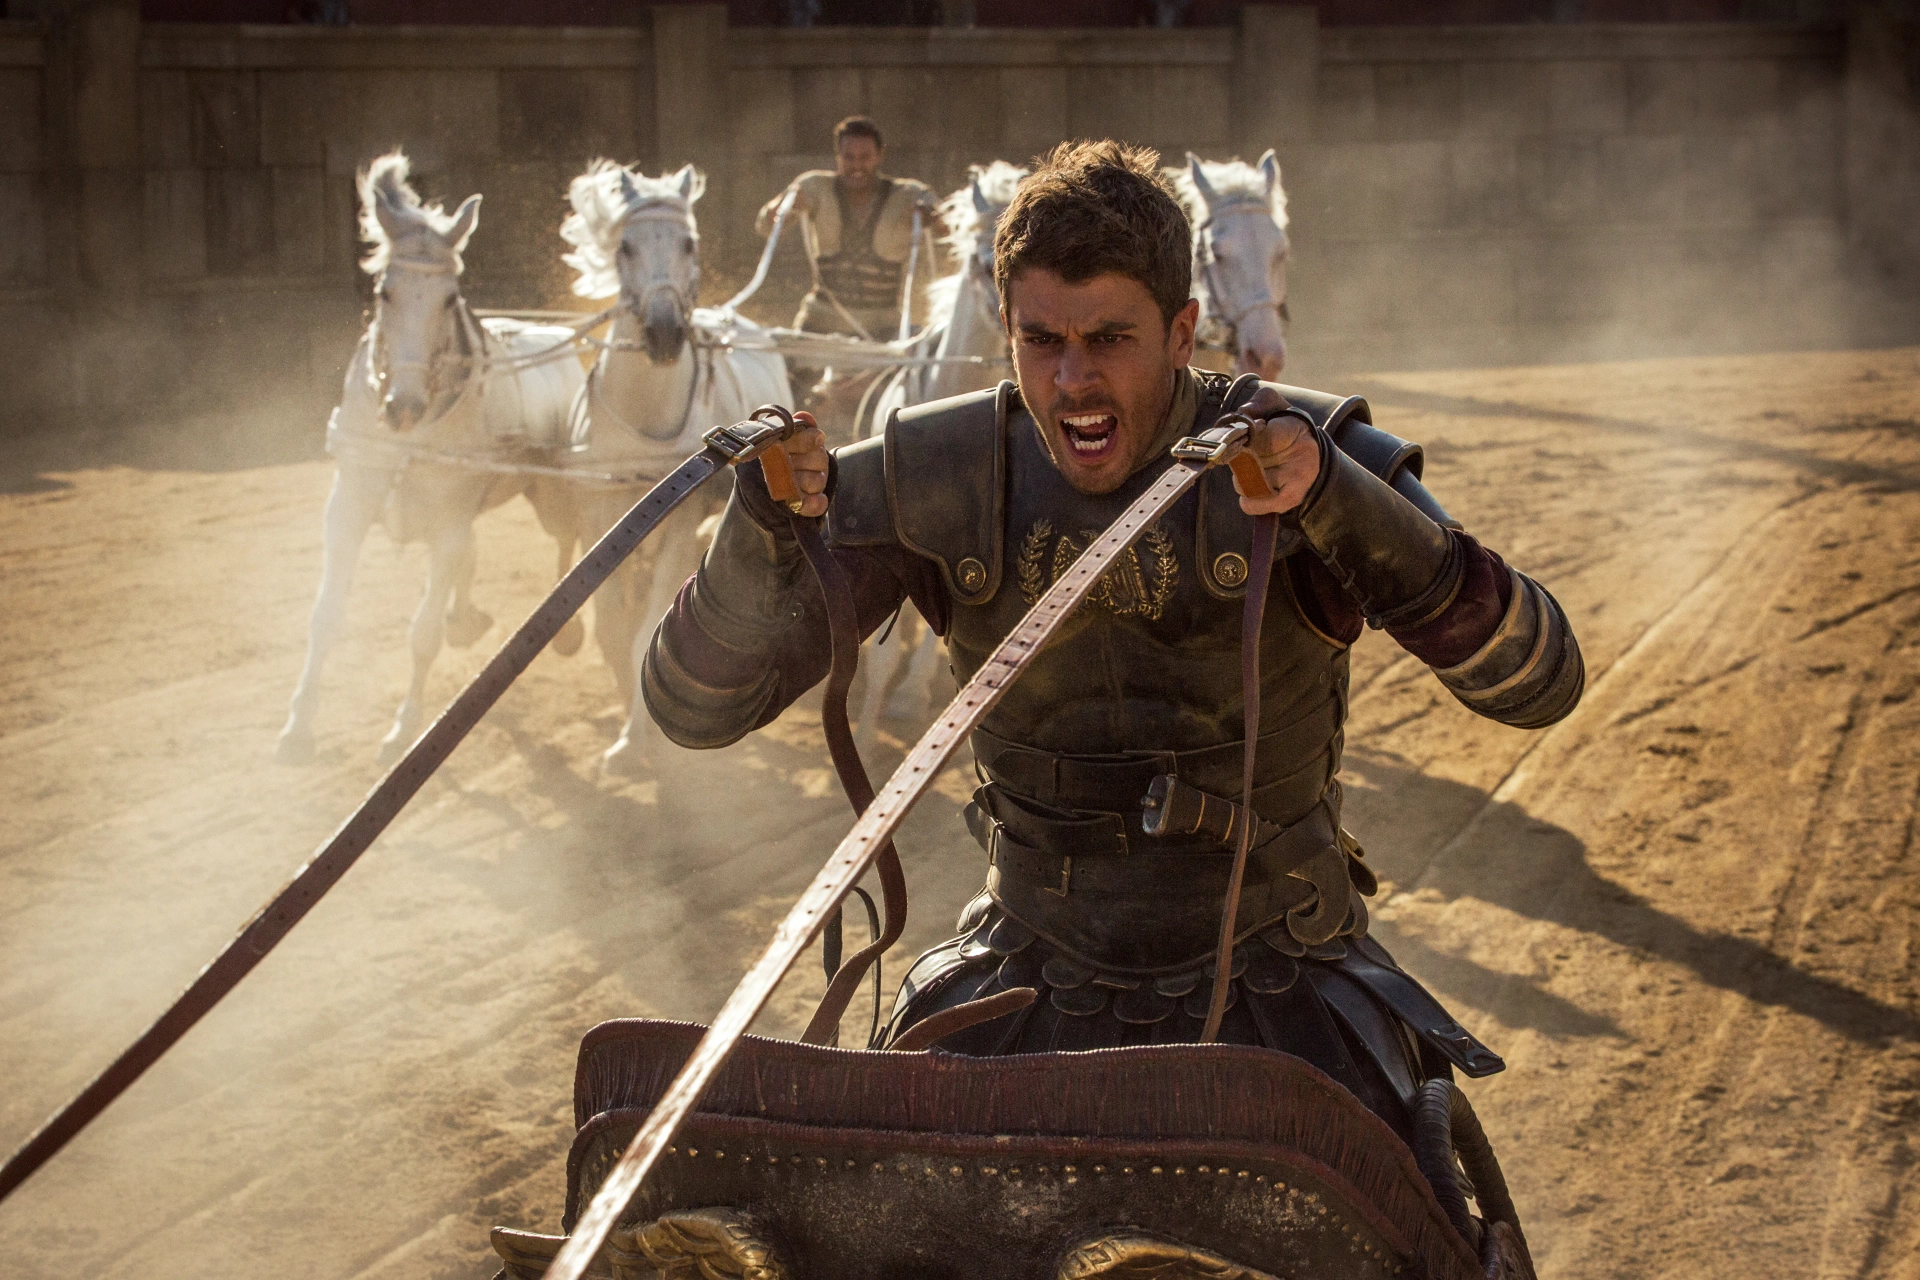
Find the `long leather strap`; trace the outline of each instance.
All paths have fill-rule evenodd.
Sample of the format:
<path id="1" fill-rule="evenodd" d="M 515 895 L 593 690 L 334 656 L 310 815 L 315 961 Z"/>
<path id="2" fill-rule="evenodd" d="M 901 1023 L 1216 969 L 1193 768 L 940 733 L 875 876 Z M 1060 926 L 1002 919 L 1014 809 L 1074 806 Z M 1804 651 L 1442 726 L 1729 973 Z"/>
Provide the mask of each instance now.
<path id="1" fill-rule="evenodd" d="M 872 802 L 875 793 L 853 738 L 847 711 L 847 698 L 857 665 L 859 645 L 858 618 L 850 581 L 824 541 L 821 519 L 792 516 L 794 532 L 823 592 L 831 647 L 830 671 L 823 699 L 822 723 L 834 769 L 858 818 Z M 828 988 L 801 1038 L 804 1043 L 823 1045 L 834 1043 L 842 1016 L 866 973 L 901 936 L 906 921 L 907 891 L 904 873 L 893 842 L 889 838 L 875 858 L 881 884 L 884 920 L 879 936 L 843 964 L 838 963 L 841 946 L 841 914 L 837 909 L 825 924 L 822 948 L 830 976 Z"/>
<path id="2" fill-rule="evenodd" d="M 1245 812 L 1251 815 L 1261 702 L 1260 665 L 1260 638 L 1279 532 L 1279 515 L 1253 516 L 1252 555 L 1243 611 L 1241 670 L 1244 726 L 1243 738 L 1242 805 Z M 1252 844 L 1253 822 L 1241 822 L 1223 912 L 1208 1013 L 1199 1041 L 1210 1044 L 1217 1039 L 1231 981 L 1232 951 L 1246 864 Z"/>
<path id="3" fill-rule="evenodd" d="M 756 458 L 792 432 L 792 421 L 763 421 L 754 419 L 707 433 L 702 447 L 656 484 L 597 542 L 400 759 L 340 827 L 132 1044 L 0 1165 L 0 1201 L 12 1192 L 123 1092 L 254 969 L 353 865 L 496 701 L 604 581 L 672 511 L 718 470 Z"/>

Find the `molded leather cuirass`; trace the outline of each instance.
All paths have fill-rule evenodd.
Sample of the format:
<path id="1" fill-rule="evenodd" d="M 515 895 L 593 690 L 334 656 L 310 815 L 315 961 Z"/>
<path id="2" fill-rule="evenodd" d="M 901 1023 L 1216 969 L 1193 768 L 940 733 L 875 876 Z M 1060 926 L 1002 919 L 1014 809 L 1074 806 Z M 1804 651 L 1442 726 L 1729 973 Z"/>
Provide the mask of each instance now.
<path id="1" fill-rule="evenodd" d="M 1226 470 L 1207 475 L 1122 558 L 988 717 L 983 735 L 1042 751 L 1084 756 L 1189 751 L 1238 743 L 1242 734 L 1238 647 L 1251 532 Z M 1049 456 L 1009 382 L 1000 388 L 902 412 L 883 437 L 839 451 L 840 482 L 829 516 L 831 537 L 847 547 L 896 543 L 939 564 L 954 607 L 947 637 L 958 680 L 967 680 L 1057 575 L 1173 462 L 1152 462 L 1111 494 L 1087 495 L 1072 489 Z M 1294 596 L 1301 575 L 1283 561 L 1274 572 L 1262 643 L 1263 729 L 1256 779 L 1256 807 L 1268 820 L 1287 824 L 1313 808 L 1337 769 L 1348 671 L 1346 649 L 1313 629 Z M 1445 518 L 1418 483 L 1419 449 L 1369 425 L 1364 401 L 1288 387 L 1282 390 L 1350 453 Z M 1256 381 L 1204 374 L 1194 431 L 1252 395 Z M 1217 794 L 1238 793 L 1238 753 L 1222 750 L 1186 781 Z M 987 770 L 995 772 L 990 753 L 975 743 Z"/>
<path id="2" fill-rule="evenodd" d="M 1139 970 L 1187 962 L 1211 947 L 1231 856 L 1204 837 L 1146 835 L 1139 804 L 1154 773 L 1170 773 L 1213 795 L 1239 797 L 1242 747 L 1241 629 L 1252 527 L 1224 468 L 1205 476 L 1123 555 L 994 707 L 973 740 L 976 759 L 988 778 L 969 819 L 993 860 L 993 897 L 1056 944 L 1095 962 Z M 1157 458 L 1108 495 L 1081 494 L 1060 473 L 1009 383 L 999 389 L 901 412 L 883 436 L 840 451 L 829 533 L 842 547 L 896 545 L 939 564 L 952 606 L 946 636 L 957 679 L 967 681 L 1072 561 L 1174 462 Z M 1292 912 L 1313 937 L 1364 927 L 1364 910 L 1348 915 L 1347 857 L 1337 841 L 1339 765 L 1348 680 L 1347 648 L 1314 628 L 1300 602 L 1310 552 L 1301 550 L 1275 567 L 1261 640 L 1262 732 L 1256 757 L 1253 806 L 1264 819 L 1287 828 L 1312 816 L 1321 851 L 1292 874 L 1264 865 L 1278 845 L 1257 847 L 1250 859 L 1241 926 L 1250 931 Z M 1444 516 L 1418 483 L 1419 449 L 1368 425 L 1363 400 L 1281 388 L 1333 440 Z M 1258 381 L 1199 374 L 1193 432 L 1252 396 Z"/>
<path id="3" fill-rule="evenodd" d="M 1044 751 L 1081 756 L 1154 751 L 1186 752 L 1241 740 L 1240 631 L 1250 522 L 1239 510 L 1228 473 L 1222 470 L 1204 478 L 1126 553 L 989 715 L 982 727 L 998 738 Z M 956 605 L 948 640 L 957 678 L 964 683 L 1073 559 L 1144 491 L 1171 461 L 1150 466 L 1107 495 L 1077 493 L 1048 459 L 1032 420 L 1022 411 L 1009 420 L 1005 553 L 999 591 L 981 605 Z M 1256 807 L 1273 822 L 1290 823 L 1314 806 L 1336 769 L 1347 682 L 1347 652 L 1312 630 L 1293 601 L 1290 573 L 1276 570 L 1262 640 L 1263 728 Z M 1220 752 L 1212 776 L 1187 780 L 1216 794 L 1237 794 L 1240 765 L 1237 751 Z"/>

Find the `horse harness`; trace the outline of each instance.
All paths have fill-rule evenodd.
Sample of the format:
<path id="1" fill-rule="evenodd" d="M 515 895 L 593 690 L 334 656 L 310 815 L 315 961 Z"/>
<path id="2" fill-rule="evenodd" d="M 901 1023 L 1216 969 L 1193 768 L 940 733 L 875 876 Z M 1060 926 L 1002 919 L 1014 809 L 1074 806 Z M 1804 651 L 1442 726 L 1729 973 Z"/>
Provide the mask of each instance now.
<path id="1" fill-rule="evenodd" d="M 1264 217 L 1272 216 L 1265 198 L 1242 196 L 1224 202 L 1216 208 L 1211 208 L 1196 227 L 1197 242 L 1201 249 L 1199 264 L 1201 281 L 1206 291 L 1206 303 L 1212 314 L 1204 318 L 1226 330 L 1220 345 L 1228 349 L 1236 345 L 1239 327 L 1248 315 L 1263 308 L 1273 308 L 1284 321 L 1287 316 L 1284 302 L 1274 300 L 1270 281 L 1262 274 L 1263 286 L 1250 302 L 1230 311 L 1226 310 L 1226 295 L 1219 285 L 1216 274 L 1217 260 L 1213 251 L 1210 236 L 1214 223 L 1223 215 L 1257 213 Z"/>

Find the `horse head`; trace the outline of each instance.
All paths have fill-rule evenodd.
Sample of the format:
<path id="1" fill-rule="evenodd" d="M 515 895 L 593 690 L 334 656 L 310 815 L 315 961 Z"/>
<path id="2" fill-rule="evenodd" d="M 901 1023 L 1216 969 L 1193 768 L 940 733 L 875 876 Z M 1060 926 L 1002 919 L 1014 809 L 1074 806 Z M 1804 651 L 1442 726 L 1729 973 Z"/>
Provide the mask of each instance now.
<path id="1" fill-rule="evenodd" d="M 577 248 L 564 259 L 579 271 L 574 292 L 590 298 L 618 292 L 621 307 L 639 324 L 642 347 L 653 364 L 676 363 L 687 343 L 699 286 L 698 233 L 692 206 L 704 192 L 705 178 L 692 164 L 656 179 L 599 159 L 569 189 L 574 211 L 563 226 L 562 235 Z"/>
<path id="2" fill-rule="evenodd" d="M 383 421 L 395 432 L 416 428 L 449 389 L 474 355 L 470 318 L 463 305 L 459 285 L 463 249 L 477 225 L 481 195 L 471 195 L 449 216 L 438 204 L 424 205 L 408 181 L 409 161 L 398 150 L 374 161 L 358 178 L 362 236 L 372 247 L 361 264 L 376 280 L 369 373 Z"/>
<path id="3" fill-rule="evenodd" d="M 1186 201 L 1194 222 L 1194 270 L 1196 291 L 1202 298 L 1202 339 L 1235 349 L 1240 369 L 1271 380 L 1283 370 L 1285 360 L 1286 272 L 1288 251 L 1286 198 L 1275 153 L 1270 148 L 1255 167 L 1237 160 L 1211 164 L 1188 152 L 1186 167 L 1169 173 Z"/>
<path id="4" fill-rule="evenodd" d="M 942 241 L 959 265 L 959 272 L 930 286 L 933 323 L 951 321 L 963 290 L 970 286 L 985 290 L 983 304 L 992 317 L 991 327 L 997 328 L 997 294 L 994 282 L 994 247 L 998 222 L 1012 201 L 1020 180 L 1027 176 L 1029 170 L 997 160 L 988 165 L 970 165 L 968 184 L 946 197 L 939 206 L 939 216 L 947 231 Z"/>

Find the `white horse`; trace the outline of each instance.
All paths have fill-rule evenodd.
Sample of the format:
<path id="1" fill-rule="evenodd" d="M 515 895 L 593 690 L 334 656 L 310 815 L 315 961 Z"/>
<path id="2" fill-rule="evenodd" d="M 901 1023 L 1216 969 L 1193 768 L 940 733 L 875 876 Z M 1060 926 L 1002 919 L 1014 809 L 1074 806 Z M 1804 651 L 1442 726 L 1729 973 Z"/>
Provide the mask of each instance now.
<path id="1" fill-rule="evenodd" d="M 990 386 L 1011 375 L 1011 358 L 994 279 L 994 240 L 998 222 L 1029 170 L 996 160 L 987 166 L 971 166 L 969 183 L 943 200 L 938 211 L 947 231 L 942 241 L 958 262 L 958 270 L 929 286 L 929 320 L 917 349 L 949 363 L 904 367 L 885 381 L 869 412 L 862 415 L 862 437 L 878 433 L 895 410 Z M 886 643 L 867 645 L 867 681 L 857 722 L 856 741 L 863 750 L 873 747 L 882 715 L 914 720 L 928 712 L 942 670 L 941 643 L 915 611 L 904 607 Z"/>
<path id="2" fill-rule="evenodd" d="M 1028 170 L 996 160 L 987 166 L 970 166 L 970 182 L 941 201 L 938 213 L 948 233 L 941 239 L 958 264 L 958 269 L 928 286 L 929 314 L 914 354 L 942 362 L 904 367 L 884 380 L 858 425 L 861 439 L 878 433 L 895 410 L 990 386 L 1012 374 L 1008 340 L 999 315 L 999 300 L 993 274 L 996 225 Z"/>
<path id="3" fill-rule="evenodd" d="M 323 574 L 311 618 L 306 659 L 276 751 L 278 760 L 295 763 L 312 758 L 314 711 L 322 667 L 341 630 L 348 590 L 361 544 L 372 525 L 381 522 L 398 543 L 425 542 L 430 555 L 427 585 L 411 623 L 412 678 L 379 757 L 388 763 L 409 746 L 423 725 L 426 677 L 444 641 L 470 645 L 492 625 L 468 597 L 474 566 L 473 524 L 479 513 L 529 490 L 515 464 L 564 443 L 569 407 L 583 379 L 569 329 L 475 317 L 460 294 L 461 251 L 476 228 L 481 197 L 473 194 L 452 215 L 422 202 L 408 182 L 409 162 L 399 151 L 377 158 L 359 178 L 360 230 L 371 249 L 360 265 L 378 280 L 373 315 L 349 365 L 342 398 L 329 421 L 328 445 L 336 460 L 335 480 L 325 508 Z M 542 525 L 562 538 L 557 570 L 564 572 L 570 560 L 572 520 L 563 507 L 532 494 Z M 564 653 L 577 650 L 582 632 L 575 625 L 555 643 Z"/>
<path id="4" fill-rule="evenodd" d="M 1193 225 L 1193 289 L 1202 306 L 1197 340 L 1204 346 L 1235 352 L 1238 369 L 1271 380 L 1279 375 L 1285 363 L 1286 275 L 1288 251 L 1286 197 L 1275 152 L 1270 148 L 1255 166 L 1240 161 L 1208 162 L 1188 152 L 1186 167 L 1164 170 L 1186 207 Z"/>
<path id="5" fill-rule="evenodd" d="M 608 341 L 574 404 L 571 433 L 577 449 L 571 464 L 583 472 L 624 476 L 624 483 L 587 483 L 577 489 L 582 540 L 589 544 L 615 522 L 648 487 L 701 447 L 701 436 L 712 427 L 742 420 L 763 403 L 792 404 L 786 368 L 763 329 L 737 317 L 694 307 L 699 286 L 698 235 L 693 206 L 704 191 L 704 177 L 691 165 L 656 179 L 610 161 L 597 160 L 569 186 L 572 211 L 561 232 L 573 249 L 564 260 L 578 272 L 573 292 L 588 299 L 618 295 L 618 308 Z M 630 712 L 621 737 L 602 757 L 606 771 L 627 776 L 641 772 L 650 726 L 636 678 L 655 627 L 703 552 L 699 528 L 712 503 L 686 502 L 595 597 L 595 634 Z"/>

